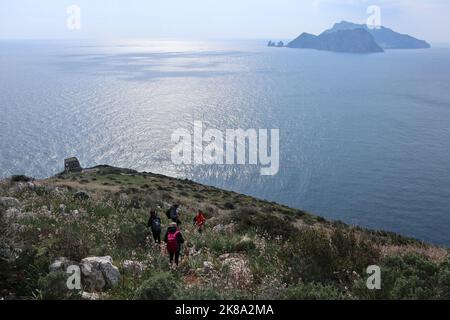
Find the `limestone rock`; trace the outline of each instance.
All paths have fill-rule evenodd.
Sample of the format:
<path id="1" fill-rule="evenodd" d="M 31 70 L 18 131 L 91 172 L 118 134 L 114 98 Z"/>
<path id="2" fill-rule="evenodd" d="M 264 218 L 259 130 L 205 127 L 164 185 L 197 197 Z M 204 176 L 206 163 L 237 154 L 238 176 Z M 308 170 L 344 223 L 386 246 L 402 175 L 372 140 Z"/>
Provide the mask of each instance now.
<path id="1" fill-rule="evenodd" d="M 1 211 L 3 212 L 11 208 L 15 208 L 19 209 L 21 206 L 20 202 L 15 198 L 11 197 L 0 197 L 0 213 Z"/>
<path id="2" fill-rule="evenodd" d="M 112 264 L 112 259 L 109 255 L 104 257 L 90 257 L 86 258 L 81 261 L 81 266 L 82 280 L 85 286 L 92 290 L 101 291 L 101 290 L 113 287 L 119 284 L 121 277 L 120 273 L 118 268 Z"/>
<path id="3" fill-rule="evenodd" d="M 234 231 L 235 229 L 235 224 L 233 223 L 231 223 L 226 225 L 222 224 L 217 225 L 211 229 L 215 232 L 222 233 L 230 233 Z"/>
<path id="4" fill-rule="evenodd" d="M 253 276 L 251 271 L 249 267 L 249 263 L 244 255 L 234 254 L 235 255 L 227 254 L 219 256 L 222 261 L 222 269 L 228 271 L 228 277 L 227 286 L 230 288 L 244 289 L 250 287 L 253 281 Z"/>
<path id="5" fill-rule="evenodd" d="M 74 265 L 78 266 L 78 263 L 68 259 L 69 258 L 63 257 L 59 257 L 61 258 L 58 258 L 50 265 L 49 270 L 51 272 L 66 272 L 67 268 L 72 265 Z"/>
<path id="6" fill-rule="evenodd" d="M 22 216 L 22 211 L 20 209 L 13 207 L 8 209 L 7 209 L 5 213 L 5 217 L 9 219 L 14 219 L 18 218 Z"/>
<path id="7" fill-rule="evenodd" d="M 214 271 L 214 267 L 213 263 L 212 263 L 208 261 L 204 261 L 203 264 L 203 271 L 206 273 L 210 273 Z"/>
<path id="8" fill-rule="evenodd" d="M 122 267 L 125 273 L 131 274 L 137 276 L 139 276 L 143 274 L 146 269 L 146 267 L 142 262 L 129 260 L 125 260 L 122 264 Z"/>
<path id="9" fill-rule="evenodd" d="M 87 300 L 99 300 L 100 298 L 100 296 L 96 293 L 82 292 L 81 297 L 82 299 Z"/>

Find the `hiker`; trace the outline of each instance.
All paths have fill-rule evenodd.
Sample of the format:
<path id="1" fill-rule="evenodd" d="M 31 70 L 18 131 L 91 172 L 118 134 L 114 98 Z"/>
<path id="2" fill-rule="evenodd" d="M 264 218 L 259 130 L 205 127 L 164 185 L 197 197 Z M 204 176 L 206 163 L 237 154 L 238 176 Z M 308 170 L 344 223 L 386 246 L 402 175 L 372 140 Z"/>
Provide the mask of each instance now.
<path id="1" fill-rule="evenodd" d="M 181 225 L 181 221 L 179 220 L 180 210 L 180 206 L 179 204 L 175 204 L 170 207 L 170 208 L 166 213 L 168 219 L 172 220 L 174 222 L 179 226 Z"/>
<path id="2" fill-rule="evenodd" d="M 167 243 L 167 248 L 169 255 L 169 259 L 171 267 L 173 264 L 174 259 L 175 259 L 175 263 L 177 267 L 179 263 L 179 259 L 181 248 L 182 243 L 184 243 L 184 240 L 180 231 L 177 226 L 176 222 L 171 222 L 169 226 L 165 235 L 164 241 Z"/>
<path id="3" fill-rule="evenodd" d="M 194 218 L 193 222 L 195 226 L 197 226 L 199 233 L 202 233 L 206 220 L 205 216 L 204 216 L 202 211 L 200 210 L 198 210 L 198 212 L 196 216 Z"/>
<path id="4" fill-rule="evenodd" d="M 157 215 L 156 211 L 152 209 L 151 211 L 150 209 L 150 217 L 148 221 L 147 227 L 151 229 L 152 233 L 155 243 L 160 244 L 161 242 L 161 220 L 159 216 Z"/>

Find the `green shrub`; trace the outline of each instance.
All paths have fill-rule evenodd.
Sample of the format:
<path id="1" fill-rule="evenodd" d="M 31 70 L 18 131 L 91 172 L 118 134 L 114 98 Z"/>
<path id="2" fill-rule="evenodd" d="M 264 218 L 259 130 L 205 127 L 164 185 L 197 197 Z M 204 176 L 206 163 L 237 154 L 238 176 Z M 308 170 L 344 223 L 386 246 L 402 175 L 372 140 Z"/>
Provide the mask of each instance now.
<path id="1" fill-rule="evenodd" d="M 268 241 L 266 243 L 261 251 L 257 250 L 254 251 L 249 254 L 249 258 L 250 266 L 254 280 L 255 285 L 268 285 L 267 279 L 276 279 L 277 282 L 282 283 L 286 281 L 288 270 L 287 271 L 288 264 L 283 260 L 279 256 L 282 249 L 278 243 L 274 241 Z"/>
<path id="2" fill-rule="evenodd" d="M 90 247 L 86 238 L 82 230 L 78 230 L 74 227 L 61 228 L 59 233 L 52 238 L 48 240 L 49 242 L 48 252 L 51 252 L 52 258 L 61 257 L 66 257 L 70 259 L 75 261 L 79 261 L 85 257 L 89 256 L 90 251 Z"/>
<path id="3" fill-rule="evenodd" d="M 363 234 L 373 242 L 379 245 L 395 245 L 399 246 L 408 245 L 419 245 L 424 243 L 416 239 L 404 236 L 391 232 L 380 230 L 368 230 L 361 227 L 354 227 L 355 230 Z M 340 222 L 341 226 L 345 226 L 345 223 Z"/>
<path id="4" fill-rule="evenodd" d="M 379 261 L 380 254 L 378 249 L 369 242 L 359 238 L 351 231 L 346 231 L 338 229 L 334 230 L 330 236 L 325 231 L 307 228 L 299 232 L 299 234 L 290 241 L 288 246 L 283 249 L 281 257 L 291 269 L 290 276 L 288 280 L 296 282 L 301 279 L 306 282 L 327 282 L 338 281 L 348 283 L 352 281 L 352 277 L 354 273 L 360 274 L 369 266 Z"/>
<path id="5" fill-rule="evenodd" d="M 331 285 L 325 285 L 318 283 L 311 283 L 307 284 L 300 284 L 295 286 L 287 287 L 282 294 L 282 299 L 291 300 L 341 300 L 346 298 L 339 290 L 339 289 Z"/>
<path id="6" fill-rule="evenodd" d="M 439 296 L 440 299 L 450 300 L 450 255 L 445 262 L 441 264 L 440 269 L 438 280 Z"/>
<path id="7" fill-rule="evenodd" d="M 255 250 L 256 248 L 255 242 L 250 239 L 244 239 L 246 240 L 239 241 L 235 246 L 234 251 L 237 252 L 251 252 Z"/>
<path id="8" fill-rule="evenodd" d="M 439 263 L 432 261 L 425 257 L 417 254 L 409 254 L 403 257 L 397 256 L 387 257 L 381 266 L 381 290 L 368 290 L 363 279 L 356 283 L 353 289 L 354 293 L 358 298 L 365 299 L 392 299 L 396 300 L 401 299 L 415 300 L 438 299 L 449 299 L 450 269 L 446 261 Z"/>
<path id="9" fill-rule="evenodd" d="M 63 300 L 78 298 L 77 291 L 69 290 L 66 283 L 67 279 L 67 275 L 63 272 L 54 272 L 46 275 L 38 279 L 38 293 L 36 298 L 46 300 Z"/>
<path id="10" fill-rule="evenodd" d="M 238 244 L 240 240 L 240 238 L 235 236 L 227 235 L 217 235 L 208 241 L 207 240 L 206 244 L 210 249 L 218 254 L 220 254 L 234 252 L 236 247 Z"/>
<path id="11" fill-rule="evenodd" d="M 33 180 L 33 179 L 27 176 L 23 175 L 14 175 L 11 177 L 11 181 L 14 182 L 28 182 Z"/>
<path id="12" fill-rule="evenodd" d="M 216 288 L 212 287 L 208 287 L 204 288 L 204 287 L 195 286 L 188 288 L 181 288 L 175 293 L 174 299 L 179 300 L 223 300 L 224 296 L 222 295 L 221 291 Z"/>
<path id="13" fill-rule="evenodd" d="M 93 211 L 95 218 L 107 218 L 112 215 L 112 214 L 114 210 L 112 208 L 99 205 L 101 206 L 96 206 Z"/>
<path id="14" fill-rule="evenodd" d="M 291 223 L 285 221 L 274 214 L 260 212 L 250 206 L 246 208 L 241 208 L 236 210 L 232 213 L 232 217 L 236 224 L 238 232 L 246 232 L 256 230 L 266 234 L 273 238 L 280 236 L 284 239 L 289 239 L 298 233 L 298 229 L 294 227 Z"/>
<path id="15" fill-rule="evenodd" d="M 280 258 L 291 268 L 287 281 L 292 283 L 296 283 L 300 280 L 307 282 L 326 282 L 334 279 L 333 271 L 337 268 L 332 246 L 326 233 L 320 230 L 307 229 L 302 231 L 293 239 L 289 243 L 289 245 L 282 250 Z"/>
<path id="16" fill-rule="evenodd" d="M 178 284 L 172 274 L 167 272 L 158 273 L 143 282 L 141 286 L 137 290 L 134 296 L 134 300 L 166 300 L 171 299 L 174 294 L 178 288 Z"/>
<path id="17" fill-rule="evenodd" d="M 132 224 L 123 224 L 119 225 L 119 233 L 116 239 L 116 243 L 119 248 L 124 248 L 125 250 L 129 250 L 129 248 L 135 248 L 140 246 L 144 244 L 148 231 L 144 223 L 136 223 Z"/>
<path id="18" fill-rule="evenodd" d="M 233 210 L 235 209 L 235 205 L 233 203 L 229 202 L 225 202 L 223 206 L 225 208 L 223 209 L 229 210 Z"/>
<path id="19" fill-rule="evenodd" d="M 129 208 L 140 209 L 145 207 L 143 197 L 140 195 L 133 195 L 131 199 L 129 204 Z"/>
<path id="20" fill-rule="evenodd" d="M 346 230 L 342 228 L 335 228 L 331 236 L 331 244 L 334 252 L 336 267 L 338 268 L 335 272 L 339 280 L 348 281 L 352 281 L 352 273 L 355 272 L 360 275 L 365 272 L 366 268 L 371 265 L 378 264 L 380 260 L 380 252 L 378 248 L 374 246 L 372 242 L 369 241 L 357 236 L 354 230 Z"/>

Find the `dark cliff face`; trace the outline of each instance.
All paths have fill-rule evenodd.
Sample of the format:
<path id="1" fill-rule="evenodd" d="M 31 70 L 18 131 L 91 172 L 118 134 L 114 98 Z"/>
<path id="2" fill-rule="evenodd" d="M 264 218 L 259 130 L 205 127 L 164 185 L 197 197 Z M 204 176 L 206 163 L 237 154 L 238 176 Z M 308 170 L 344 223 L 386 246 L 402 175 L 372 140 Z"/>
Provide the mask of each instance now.
<path id="1" fill-rule="evenodd" d="M 374 37 L 375 41 L 378 45 L 384 49 L 413 49 L 430 48 L 431 46 L 426 41 L 415 38 L 409 35 L 403 34 L 396 32 L 391 29 L 381 26 L 377 28 L 370 28 L 364 24 L 357 24 L 345 21 L 336 24 L 330 29 L 325 31 L 323 34 L 328 34 L 340 31 L 346 30 L 365 29 Z"/>
<path id="2" fill-rule="evenodd" d="M 359 28 L 360 29 L 340 30 L 333 32 L 325 32 L 318 36 L 305 33 L 300 36 L 288 44 L 288 47 L 293 48 L 307 48 L 328 51 L 354 53 L 372 53 L 383 52 L 383 50 L 375 41 L 372 35 L 366 30 Z"/>
<path id="3" fill-rule="evenodd" d="M 302 33 L 301 35 L 289 43 L 288 43 L 287 47 L 292 48 L 309 48 L 313 49 L 316 48 L 317 44 L 317 36 L 307 33 Z"/>

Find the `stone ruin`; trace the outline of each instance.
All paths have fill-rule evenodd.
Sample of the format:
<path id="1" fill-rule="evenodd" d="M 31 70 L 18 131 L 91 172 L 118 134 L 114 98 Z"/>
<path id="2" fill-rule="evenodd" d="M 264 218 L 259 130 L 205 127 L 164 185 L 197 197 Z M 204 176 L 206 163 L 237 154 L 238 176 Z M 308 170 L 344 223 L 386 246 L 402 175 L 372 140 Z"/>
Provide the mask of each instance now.
<path id="1" fill-rule="evenodd" d="M 66 173 L 73 172 L 80 172 L 83 170 L 78 159 L 76 157 L 72 157 L 64 160 L 64 170 Z"/>

